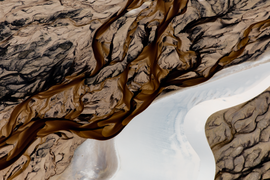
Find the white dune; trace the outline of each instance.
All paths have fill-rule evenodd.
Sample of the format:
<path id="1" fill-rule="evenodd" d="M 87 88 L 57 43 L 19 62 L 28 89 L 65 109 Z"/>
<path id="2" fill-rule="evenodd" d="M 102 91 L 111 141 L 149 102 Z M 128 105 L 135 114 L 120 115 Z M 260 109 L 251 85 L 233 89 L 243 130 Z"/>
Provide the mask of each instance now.
<path id="1" fill-rule="evenodd" d="M 119 168 L 112 180 L 135 180 L 139 179 L 146 180 L 152 179 L 159 180 L 207 180 L 214 179 L 215 171 L 215 163 L 213 155 L 207 141 L 204 128 L 207 118 L 213 113 L 219 110 L 233 106 L 246 101 L 258 95 L 270 86 L 270 63 L 266 63 L 240 72 L 230 74 L 230 72 L 249 67 L 253 64 L 248 64 L 225 70 L 217 75 L 213 80 L 191 88 L 181 91 L 158 100 L 151 105 L 142 113 L 133 119 L 129 125 L 115 138 L 115 144 L 117 153 L 119 157 Z M 226 70 L 228 75 L 224 77 Z"/>
<path id="2" fill-rule="evenodd" d="M 101 179 L 120 180 L 191 180 L 207 180 L 214 179 L 215 167 L 214 158 L 206 139 L 204 132 L 204 126 L 208 116 L 217 111 L 246 101 L 256 96 L 270 86 L 270 63 L 265 63 L 268 59 L 267 57 L 255 63 L 248 63 L 225 69 L 214 76 L 211 80 L 196 86 L 180 91 L 157 100 L 152 104 L 143 112 L 134 118 L 121 133 L 112 140 L 99 142 L 95 140 L 86 140 L 76 151 L 73 159 L 68 169 L 55 179 L 68 179 L 72 180 L 78 178 L 85 180 Z M 265 62 L 259 66 L 258 62 Z M 93 168 L 100 168 L 94 171 Z"/>
<path id="3" fill-rule="evenodd" d="M 205 124 L 209 116 L 218 111 L 224 109 L 243 103 L 255 97 L 266 89 L 270 86 L 270 72 L 267 77 L 263 79 L 259 79 L 254 82 L 254 86 L 245 86 L 245 84 L 239 87 L 238 82 L 227 85 L 231 88 L 241 88 L 245 89 L 245 92 L 232 96 L 213 100 L 205 101 L 197 105 L 190 109 L 186 116 L 184 120 L 185 124 L 185 134 L 189 142 L 193 148 L 200 158 L 200 168 L 197 180 L 205 180 L 214 179 L 215 171 L 215 163 L 213 155 L 211 150 L 208 144 L 207 139 L 205 133 Z M 237 81 L 247 82 L 253 79 L 251 76 L 261 77 L 261 70 L 266 71 L 270 66 L 268 62 L 268 64 L 262 65 L 251 70 L 242 72 L 236 75 L 232 75 L 227 77 L 229 81 L 234 82 L 235 76 L 239 76 Z M 212 85 L 213 86 L 217 85 L 214 82 Z"/>

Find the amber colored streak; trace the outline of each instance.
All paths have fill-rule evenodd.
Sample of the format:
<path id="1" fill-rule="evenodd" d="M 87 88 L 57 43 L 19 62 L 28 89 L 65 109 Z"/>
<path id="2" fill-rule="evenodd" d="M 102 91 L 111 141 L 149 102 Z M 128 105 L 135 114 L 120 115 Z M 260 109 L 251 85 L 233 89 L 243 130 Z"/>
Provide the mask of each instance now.
<path id="1" fill-rule="evenodd" d="M 44 115 L 39 112 L 35 112 L 30 104 L 33 99 L 36 101 L 37 105 L 46 98 L 47 100 L 46 106 L 48 106 L 48 102 L 50 98 L 56 94 L 69 89 L 70 88 L 74 88 L 74 99 L 79 105 L 76 109 L 66 115 L 65 118 L 70 119 L 74 119 L 80 114 L 83 109 L 83 105 L 81 101 L 81 95 L 83 94 L 78 94 L 79 90 L 78 89 L 83 85 L 84 81 L 83 76 L 85 75 L 81 75 L 77 77 L 72 77 L 64 83 L 60 85 L 53 86 L 48 90 L 35 95 L 17 106 L 13 111 L 10 117 L 9 121 L 1 130 L 0 147 L 4 147 L 10 144 L 14 145 L 14 147 L 7 155 L 0 159 L 0 169 L 4 169 L 16 161 L 37 138 L 40 137 L 46 136 L 44 132 L 47 132 L 47 135 L 56 132 L 54 129 L 63 130 L 67 130 L 71 129 L 71 123 L 76 130 L 76 123 L 71 121 L 63 120 L 55 120 L 55 121 L 44 119 L 38 119 Z M 13 130 L 17 124 L 16 122 L 17 118 L 21 114 L 28 115 L 23 125 L 21 125 L 17 130 Z M 9 179 L 12 179 L 20 173 L 21 171 L 27 167 L 30 161 L 28 160 L 26 164 L 24 164 L 22 169 L 13 174 Z M 30 159 L 29 155 L 25 154 L 28 159 Z M 93 134 L 95 134 L 96 130 L 93 130 Z M 51 127 L 56 126 L 53 128 Z M 91 136 L 95 137 L 94 135 Z"/>
<path id="2" fill-rule="evenodd" d="M 128 67 L 125 70 L 120 76 L 119 85 L 123 93 L 123 99 L 119 102 L 119 106 L 124 103 L 127 108 L 124 112 L 113 114 L 112 117 L 105 119 L 98 124 L 101 126 L 103 126 L 107 124 L 102 133 L 104 137 L 112 137 L 122 129 L 134 117 L 148 107 L 151 103 L 162 90 L 160 87 L 160 83 L 163 78 L 168 74 L 168 71 L 160 68 L 157 64 L 157 60 L 161 52 L 161 48 L 163 48 L 158 45 L 161 43 L 163 34 L 168 32 L 166 30 L 173 17 L 180 13 L 183 13 L 186 7 L 187 1 L 174 1 L 170 2 L 158 1 L 154 11 L 147 16 L 152 16 L 155 12 L 159 11 L 166 15 L 164 19 L 159 21 L 159 25 L 157 34 L 156 41 L 145 47 L 141 53 L 131 64 L 141 60 L 147 59 L 147 63 L 150 68 L 150 81 L 142 86 L 141 91 L 136 96 L 131 93 L 128 88 L 126 84 L 127 81 Z M 140 16 L 135 20 L 138 22 L 145 17 Z M 130 31 L 127 37 L 134 32 Z M 115 119 L 115 115 L 119 117 Z M 168 27 L 172 29 L 171 25 Z"/>
<path id="3" fill-rule="evenodd" d="M 65 84 L 56 85 L 47 90 L 47 91 L 39 93 L 31 98 L 28 99 L 17 106 L 15 108 L 11 114 L 8 122 L 1 130 L 1 134 L 0 143 L 3 143 L 12 132 L 16 125 L 17 125 L 16 122 L 18 117 L 22 112 L 26 112 L 28 115 L 27 119 L 25 119 L 25 124 L 29 123 L 32 119 L 36 117 L 35 113 L 31 110 L 30 103 L 32 99 L 42 100 L 51 98 L 54 95 L 74 86 L 75 86 L 75 90 L 79 90 L 77 89 L 83 84 L 84 78 L 83 80 L 84 75 L 79 75 L 81 76 L 75 77 L 73 78 L 71 82 L 63 83 Z M 82 107 L 78 107 L 80 110 L 73 115 L 73 119 L 79 115 L 79 112 L 83 110 Z M 76 98 L 79 102 L 81 100 L 80 99 L 77 94 Z M 25 126 L 21 126 L 18 130 L 23 127 Z M 43 116 L 40 113 L 39 116 Z"/>
<path id="4" fill-rule="evenodd" d="M 129 5 L 137 1 L 129 0 L 128 1 L 125 8 L 123 8 L 120 12 L 116 12 L 110 19 L 100 26 L 94 35 L 92 45 L 93 50 L 95 58 L 97 62 L 97 64 L 95 68 L 92 72 L 90 76 L 92 76 L 96 74 L 105 64 L 105 61 L 103 56 L 103 52 L 107 52 L 107 56 L 109 50 L 104 47 L 98 40 L 107 29 L 109 28 L 110 24 L 111 24 L 125 13 L 127 7 L 129 7 Z"/>
<path id="5" fill-rule="evenodd" d="M 17 160 L 36 139 L 61 130 L 67 130 L 77 134 L 81 137 L 99 139 L 106 139 L 110 138 L 102 133 L 103 129 L 110 131 L 110 127 L 108 127 L 110 120 L 114 122 L 124 118 L 125 114 L 123 113 L 115 113 L 113 117 L 106 121 L 107 125 L 98 124 L 100 116 L 87 125 L 83 125 L 69 120 L 72 120 L 79 116 L 83 109 L 83 103 L 81 102 L 81 98 L 87 91 L 80 94 L 77 94 L 80 87 L 84 86 L 84 75 L 80 75 L 79 77 L 66 77 L 67 82 L 52 87 L 48 90 L 37 94 L 17 106 L 13 111 L 8 122 L 1 130 L 0 146 L 4 147 L 10 144 L 14 144 L 14 148 L 7 155 L 0 159 L 0 169 L 3 169 L 9 166 Z M 33 99 L 38 103 L 45 99 L 46 103 L 43 109 L 47 107 L 50 98 L 56 94 L 69 89 L 70 88 L 74 88 L 74 101 L 79 101 L 79 105 L 76 109 L 69 113 L 64 118 L 66 119 L 49 119 L 43 118 L 44 114 L 32 110 L 30 104 Z M 122 15 L 124 13 L 120 13 L 117 16 L 113 17 L 101 26 L 94 36 L 96 40 L 103 32 L 104 27 L 108 27 L 110 23 Z M 104 64 L 102 60 L 102 56 L 95 53 L 97 60 L 97 64 L 96 68 L 92 73 L 92 75 L 97 73 L 98 70 L 101 69 Z M 22 125 L 16 130 L 14 130 L 17 124 L 17 119 L 20 114 L 28 114 L 28 116 L 25 120 L 23 125 Z M 28 166 L 29 160 L 21 170 L 13 174 L 9 179 L 12 179 Z M 100 47 L 100 45 L 94 41 L 93 47 Z M 124 127 L 122 126 L 116 131 L 119 132 Z M 127 6 L 131 4 L 132 1 L 128 1 Z M 133 6 L 139 6 L 133 2 Z M 122 11 L 125 11 L 125 7 Z M 114 133 L 115 136 L 118 133 Z"/>
<path id="6" fill-rule="evenodd" d="M 79 116 L 83 109 L 81 98 L 87 91 L 78 94 L 78 89 L 83 86 L 84 80 L 84 76 L 76 77 L 69 77 L 70 81 L 52 87 L 48 90 L 40 93 L 28 99 L 16 107 L 12 113 L 9 122 L 2 128 L 0 142 L 0 146 L 3 147 L 9 144 L 13 144 L 14 148 L 7 155 L 0 159 L 0 169 L 4 169 L 13 163 L 25 152 L 29 145 L 39 137 L 45 136 L 51 133 L 57 132 L 61 130 L 68 130 L 82 137 L 100 139 L 107 139 L 112 137 L 119 133 L 128 122 L 136 115 L 142 111 L 151 103 L 161 90 L 159 88 L 159 82 L 162 71 L 161 69 L 157 70 L 157 66 L 156 62 L 158 49 L 156 44 L 152 44 L 146 48 L 138 58 L 139 59 L 146 56 L 148 59 L 148 63 L 153 71 L 154 78 L 147 84 L 142 87 L 142 91 L 134 98 L 132 93 L 128 89 L 126 85 L 128 67 L 120 76 L 119 87 L 122 89 L 124 98 L 119 103 L 119 107 L 122 103 L 126 105 L 125 111 L 113 112 L 103 117 L 95 117 L 88 125 L 83 125 L 69 120 L 72 120 Z M 30 105 L 33 98 L 38 104 L 45 99 L 46 101 L 45 105 L 41 111 L 45 109 L 48 105 L 50 98 L 56 94 L 65 91 L 70 88 L 74 88 L 74 100 L 79 102 L 80 106 L 65 116 L 64 119 L 47 119 L 39 112 L 35 112 Z M 93 47 L 97 61 L 96 69 L 92 73 L 92 75 L 96 74 L 104 65 L 104 60 L 102 54 L 103 50 L 101 45 L 97 40 L 111 23 L 122 15 L 126 8 L 134 9 L 140 6 L 144 1 L 128 1 L 126 7 L 122 10 L 123 12 L 113 17 L 99 28 L 95 34 L 94 38 Z M 162 1 L 158 1 L 156 8 L 165 14 L 168 14 L 163 22 L 160 22 L 160 27 L 158 33 L 158 42 L 160 37 L 173 17 L 176 15 L 185 7 L 186 3 L 165 3 Z M 17 119 L 20 114 L 28 115 L 21 126 L 16 130 L 14 130 L 17 124 Z M 154 55 L 147 53 L 150 51 L 155 52 Z M 20 172 L 16 172 L 11 178 L 17 175 Z M 24 165 L 23 169 L 25 169 L 29 162 Z M 168 73 L 163 73 L 163 77 Z"/>
<path id="7" fill-rule="evenodd" d="M 263 29 L 269 26 L 270 26 L 270 20 L 268 19 L 253 24 L 248 27 L 243 33 L 242 37 L 239 41 L 228 55 L 225 55 L 219 59 L 215 65 L 214 65 L 206 76 L 201 76 L 193 78 L 189 78 L 181 80 L 175 80 L 175 77 L 179 77 L 177 76 L 184 74 L 181 71 L 175 74 L 175 73 L 171 78 L 169 74 L 166 78 L 166 81 L 164 81 L 164 86 L 173 85 L 177 85 L 182 87 L 186 87 L 195 85 L 206 81 L 211 78 L 214 74 L 222 69 L 227 65 L 234 61 L 237 58 L 241 56 L 245 49 L 245 48 L 248 44 L 253 42 L 257 40 L 257 37 L 261 34 Z M 253 34 L 250 33 L 253 31 Z"/>
<path id="8" fill-rule="evenodd" d="M 233 49 L 232 51 L 229 55 L 224 57 L 219 60 L 219 64 L 223 66 L 228 64 L 230 63 L 241 54 L 243 53 L 244 49 L 249 42 L 250 44 L 250 39 L 249 35 L 251 31 L 256 29 L 256 30 L 261 27 L 265 28 L 265 27 L 269 26 L 269 24 L 270 20 L 268 19 L 257 23 L 255 23 L 251 25 L 244 31 L 243 36 L 243 37 L 240 41 L 236 46 L 236 50 L 234 51 Z M 259 36 L 260 31 L 257 31 Z"/>
<path id="9" fill-rule="evenodd" d="M 153 10 L 148 16 L 150 16 L 159 11 L 164 14 L 164 19 L 156 19 L 159 23 L 155 41 L 144 48 L 140 54 L 136 59 L 129 63 L 125 70 L 117 78 L 119 78 L 118 85 L 123 94 L 123 98 L 114 109 L 108 114 L 104 116 L 94 116 L 87 125 L 72 121 L 79 116 L 83 109 L 82 96 L 90 91 L 84 83 L 84 75 L 77 77 L 71 77 L 62 84 L 53 86 L 48 90 L 35 95 L 16 107 L 12 113 L 9 122 L 2 128 L 0 142 L 0 146 L 3 147 L 9 144 L 13 144 L 15 148 L 4 157 L 0 159 L 0 169 L 4 169 L 16 161 L 37 138 L 45 136 L 49 134 L 65 130 L 75 133 L 81 137 L 98 139 L 102 140 L 111 138 L 118 134 L 133 117 L 148 107 L 151 103 L 162 91 L 164 87 L 174 84 L 183 87 L 195 85 L 209 79 L 212 75 L 241 54 L 244 48 L 249 42 L 249 35 L 252 29 L 264 28 L 269 25 L 269 20 L 254 24 L 246 30 L 241 41 L 235 46 L 236 50 L 231 52 L 228 56 L 221 58 L 206 77 L 201 76 L 196 78 L 179 81 L 173 80 L 178 76 L 191 70 L 196 68 L 197 65 L 191 62 L 188 68 L 172 72 L 168 70 L 161 69 L 157 63 L 162 52 L 162 48 L 169 45 L 175 47 L 181 61 L 185 62 L 187 57 L 192 56 L 196 56 L 196 53 L 191 51 L 185 52 L 180 52 L 181 40 L 173 35 L 173 29 L 170 23 L 173 18 L 180 13 L 184 13 L 186 9 L 187 1 L 176 1 L 166 2 L 159 0 L 156 5 Z M 68 113 L 61 119 L 51 118 L 52 119 L 45 118 L 41 112 L 36 112 L 30 104 L 33 98 L 38 103 L 47 100 L 42 111 L 48 108 L 50 98 L 56 94 L 72 89 L 73 93 L 74 103 L 80 104 L 74 110 Z M 95 70 L 91 74 L 93 77 L 105 64 L 103 52 L 108 52 L 98 40 L 114 21 L 125 13 L 126 9 L 135 9 L 141 5 L 144 1 L 135 1 L 129 0 L 120 13 L 117 13 L 97 30 L 94 36 L 93 47 L 94 53 L 97 63 Z M 145 60 L 150 69 L 150 81 L 142 85 L 140 92 L 136 95 L 131 92 L 126 85 L 129 67 L 134 64 L 138 63 L 143 60 Z M 16 130 L 14 130 L 17 124 L 17 119 L 21 114 L 28 115 L 24 123 Z M 164 37 L 169 37 L 179 42 L 177 45 L 163 41 Z M 140 14 L 134 24 L 136 28 L 138 22 L 145 17 Z M 127 37 L 128 45 L 130 42 L 129 37 L 135 32 L 130 30 Z M 121 111 L 117 111 L 123 104 L 127 106 Z M 23 168 L 24 169 L 29 164 L 25 164 Z M 127 49 L 125 49 L 125 54 L 127 53 Z M 12 178 L 18 174 L 17 172 Z"/>

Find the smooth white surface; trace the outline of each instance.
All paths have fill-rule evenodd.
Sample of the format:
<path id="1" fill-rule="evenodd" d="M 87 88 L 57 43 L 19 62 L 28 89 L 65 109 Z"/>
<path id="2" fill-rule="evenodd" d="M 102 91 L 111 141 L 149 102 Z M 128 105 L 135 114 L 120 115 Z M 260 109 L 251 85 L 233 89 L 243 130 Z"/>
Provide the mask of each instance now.
<path id="1" fill-rule="evenodd" d="M 255 87 L 260 87 L 259 91 L 251 90 L 254 93 L 249 98 L 247 94 L 243 94 L 244 98 L 249 99 L 257 95 L 270 86 L 269 74 L 270 76 L 270 62 L 254 67 L 254 63 L 247 63 L 239 66 L 228 68 L 219 73 L 209 81 L 204 83 L 178 92 L 160 99 L 151 104 L 146 110 L 134 118 L 120 134 L 114 138 L 116 153 L 111 140 L 102 142 L 106 143 L 100 147 L 94 140 L 87 140 L 76 151 L 74 157 L 70 166 L 72 171 L 66 171 L 66 177 L 74 177 L 79 174 L 82 180 L 90 180 L 96 177 L 105 180 L 99 173 L 93 173 L 93 169 L 97 164 L 100 169 L 98 172 L 112 172 L 109 167 L 113 167 L 118 160 L 118 168 L 111 180 L 197 180 L 197 175 L 199 180 L 209 180 L 214 179 L 215 167 L 214 159 L 207 142 L 204 133 L 204 124 L 210 114 L 220 108 L 224 108 L 224 106 L 211 103 L 206 101 L 213 99 L 217 100 L 221 102 L 226 101 L 235 103 L 227 106 L 232 106 L 239 102 L 236 97 L 227 98 L 245 92 Z M 97 157 L 98 150 L 106 154 Z M 253 68 L 237 73 L 237 71 L 244 70 L 248 66 Z M 262 83 L 264 86 L 258 84 L 268 77 L 268 79 Z M 265 62 L 265 59 L 258 62 Z M 106 159 L 104 156 L 111 157 Z M 108 177 L 113 175 L 107 174 Z M 194 148 L 191 147 L 190 142 Z M 83 161 L 85 163 L 78 163 Z M 197 154 L 194 150 L 197 150 Z"/>
<path id="2" fill-rule="evenodd" d="M 223 77 L 215 78 L 216 79 L 191 88 L 181 91 L 155 102 L 146 110 L 133 119 L 130 123 L 115 139 L 116 150 L 119 156 L 120 164 L 119 169 L 112 180 L 135 180 L 139 179 L 144 180 L 165 180 L 196 180 L 198 175 L 198 180 L 209 180 L 214 179 L 215 167 L 214 159 L 204 133 L 204 125 L 209 115 L 217 110 L 216 106 L 207 104 L 207 108 L 204 104 L 197 107 L 195 106 L 204 101 L 224 97 L 218 100 L 232 102 L 232 104 L 226 104 L 226 107 L 245 101 L 257 95 L 270 86 L 269 72 L 270 64 L 267 63 L 242 72 Z M 244 98 L 238 101 L 236 97 L 228 99 L 223 99 L 226 97 L 242 93 L 254 87 L 258 87 L 257 91 L 251 89 L 252 95 L 243 94 Z M 184 120 L 189 110 L 193 109 L 190 114 L 186 119 L 187 124 L 184 129 Z M 191 142 L 197 153 L 193 150 L 188 140 Z M 264 86 L 260 84 L 266 77 L 267 79 L 262 83 Z M 207 111 L 214 107 L 213 111 Z M 200 167 L 200 158 L 202 163 Z"/>
<path id="3" fill-rule="evenodd" d="M 205 133 L 205 124 L 209 116 L 216 112 L 245 102 L 255 97 L 266 89 L 270 86 L 270 75 L 264 79 L 256 82 L 260 82 L 255 86 L 240 94 L 225 98 L 221 98 L 213 100 L 206 101 L 199 104 L 193 107 L 187 114 L 184 121 L 185 123 L 185 134 L 189 142 L 193 148 L 199 156 L 201 161 L 200 165 L 200 169 L 197 180 L 205 180 L 214 179 L 215 171 L 215 161 L 210 148 L 208 144 L 207 139 Z M 242 72 L 225 78 L 223 79 L 234 82 L 234 78 L 238 78 L 238 81 L 249 83 L 247 81 L 259 79 L 260 75 L 259 71 L 263 70 L 263 72 L 269 68 L 269 64 L 265 65 L 262 65 L 251 70 Z M 234 88 L 238 88 L 238 83 L 234 83 L 229 85 Z M 218 84 L 212 82 L 212 86 L 217 86 Z M 243 84 L 242 88 L 247 88 Z M 192 132 L 191 129 L 195 129 Z"/>

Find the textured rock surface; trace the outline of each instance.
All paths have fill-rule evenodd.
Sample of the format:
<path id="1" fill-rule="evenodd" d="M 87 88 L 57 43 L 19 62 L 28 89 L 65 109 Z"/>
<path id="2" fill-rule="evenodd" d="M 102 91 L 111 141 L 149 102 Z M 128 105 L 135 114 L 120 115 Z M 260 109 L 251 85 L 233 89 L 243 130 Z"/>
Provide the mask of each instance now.
<path id="1" fill-rule="evenodd" d="M 252 179 L 256 180 L 263 179 L 269 179 L 270 165 L 270 143 L 269 139 L 270 119 L 269 105 L 270 93 L 270 87 L 266 91 L 248 102 L 242 104 L 216 113 L 212 115 L 209 118 L 205 126 L 207 138 L 215 157 L 216 163 L 216 179 Z"/>
<path id="2" fill-rule="evenodd" d="M 0 146 L 0 169 L 4 179 L 11 179 L 15 176 L 19 179 L 27 178 L 32 179 L 39 176 L 45 179 L 62 172 L 67 166 L 74 150 L 85 138 L 106 139 L 113 137 L 119 133 L 131 119 L 146 108 L 157 96 L 169 91 L 195 85 L 205 81 L 210 78 L 218 71 L 229 66 L 247 61 L 254 61 L 268 50 L 270 26 L 269 14 L 270 8 L 270 1 L 236 0 L 202 1 L 193 0 L 149 1 L 134 1 L 46 0 L 35 0 L 19 1 L 5 0 L 0 2 L 0 124 L 1 131 Z M 59 151 L 53 149 L 69 149 L 58 158 Z M 239 158 L 237 168 L 241 169 L 242 158 Z M 249 173 L 250 177 L 257 177 L 258 173 Z M 232 168 L 229 159 L 226 164 Z"/>
<path id="3" fill-rule="evenodd" d="M 76 148 L 84 141 L 84 139 L 72 134 L 67 134 L 63 135 L 59 133 L 57 134 L 51 134 L 42 138 L 38 138 L 28 149 L 23 156 L 16 161 L 10 166 L 0 171 L 0 176 L 4 179 L 14 179 L 18 180 L 25 179 L 47 179 L 52 176 L 62 173 L 66 168 L 69 164 Z M 13 147 L 8 147 L 8 148 L 1 150 L 1 157 L 5 156 Z M 25 168 L 25 170 L 19 174 L 21 175 L 15 177 L 16 173 L 17 172 Z"/>

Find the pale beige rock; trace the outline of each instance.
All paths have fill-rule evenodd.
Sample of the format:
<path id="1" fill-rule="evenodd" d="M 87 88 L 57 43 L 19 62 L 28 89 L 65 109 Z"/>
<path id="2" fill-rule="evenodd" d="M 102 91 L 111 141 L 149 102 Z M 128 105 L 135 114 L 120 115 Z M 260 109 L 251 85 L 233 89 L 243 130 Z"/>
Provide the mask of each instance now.
<path id="1" fill-rule="evenodd" d="M 269 117 L 269 109 L 270 87 L 266 91 L 249 101 L 240 105 L 220 111 L 210 116 L 206 124 L 206 134 L 216 160 L 216 179 L 235 179 L 252 180 L 267 179 L 269 176 L 269 156 L 270 150 L 269 133 L 268 129 L 270 124 Z M 228 138 L 226 131 L 228 131 L 224 125 L 226 123 L 230 132 L 230 137 Z M 214 137 L 220 137 L 213 141 Z M 237 175 L 239 177 L 233 177 Z"/>
<path id="2" fill-rule="evenodd" d="M 236 0 L 203 1 L 193 0 L 170 1 L 86 0 L 1 0 L 0 5 L 0 153 L 1 178 L 6 179 L 11 178 L 47 179 L 64 171 L 70 162 L 74 151 L 86 138 L 107 139 L 115 136 L 130 122 L 132 118 L 149 106 L 156 98 L 164 95 L 168 92 L 199 84 L 207 80 L 220 70 L 247 61 L 254 61 L 269 51 L 269 19 L 270 1 Z M 257 172 L 249 170 L 261 163 L 261 159 L 266 159 L 268 145 L 259 145 L 269 141 L 268 126 L 267 94 L 263 94 L 259 100 L 244 107 L 227 111 L 224 116 L 215 118 L 206 128 L 210 146 L 216 153 L 215 157 L 223 157 L 217 160 L 218 172 L 223 174 L 216 177 L 226 179 L 259 177 L 256 172 L 263 176 L 267 169 Z"/>

